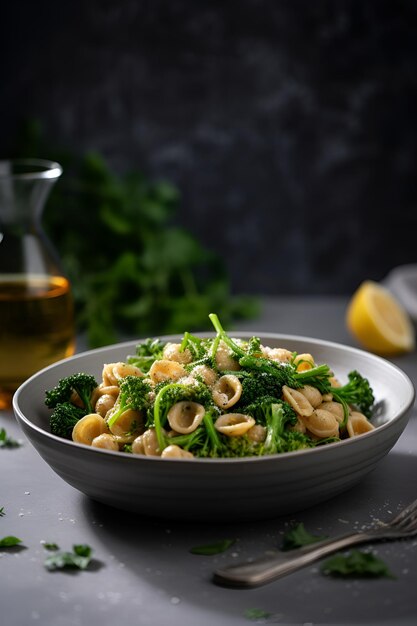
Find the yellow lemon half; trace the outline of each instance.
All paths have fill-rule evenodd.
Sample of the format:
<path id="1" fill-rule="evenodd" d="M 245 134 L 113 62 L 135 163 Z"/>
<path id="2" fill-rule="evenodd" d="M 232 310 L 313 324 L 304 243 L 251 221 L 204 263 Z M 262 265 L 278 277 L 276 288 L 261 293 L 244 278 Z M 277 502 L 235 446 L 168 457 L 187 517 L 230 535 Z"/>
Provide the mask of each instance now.
<path id="1" fill-rule="evenodd" d="M 397 299 L 384 287 L 373 281 L 367 280 L 362 283 L 353 295 L 347 308 L 346 319 L 347 326 L 354 337 L 368 350 L 381 355 L 393 355 L 412 351 L 415 347 L 415 331 L 409 316 Z"/>

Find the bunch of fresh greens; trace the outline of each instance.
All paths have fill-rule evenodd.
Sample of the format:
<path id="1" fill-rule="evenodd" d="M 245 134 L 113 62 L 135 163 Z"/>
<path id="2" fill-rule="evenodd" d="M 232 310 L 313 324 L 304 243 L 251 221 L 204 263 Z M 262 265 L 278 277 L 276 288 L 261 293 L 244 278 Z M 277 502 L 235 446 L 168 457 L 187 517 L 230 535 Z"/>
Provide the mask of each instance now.
<path id="1" fill-rule="evenodd" d="M 22 130 L 17 157 L 36 156 L 59 160 L 65 173 L 51 193 L 44 215 L 45 229 L 61 258 L 65 270 L 72 284 L 76 305 L 78 329 L 85 331 L 91 347 L 112 343 L 121 335 L 148 336 L 154 334 L 179 332 L 186 327 L 204 331 L 208 326 L 207 312 L 216 309 L 226 322 L 255 315 L 257 310 L 256 300 L 245 296 L 232 296 L 228 277 L 222 259 L 207 249 L 186 229 L 178 225 L 177 211 L 180 203 L 180 193 L 171 183 L 151 180 L 141 171 L 135 171 L 119 176 L 110 169 L 99 154 L 93 153 L 80 156 L 53 149 L 45 143 L 39 124 L 31 122 Z"/>

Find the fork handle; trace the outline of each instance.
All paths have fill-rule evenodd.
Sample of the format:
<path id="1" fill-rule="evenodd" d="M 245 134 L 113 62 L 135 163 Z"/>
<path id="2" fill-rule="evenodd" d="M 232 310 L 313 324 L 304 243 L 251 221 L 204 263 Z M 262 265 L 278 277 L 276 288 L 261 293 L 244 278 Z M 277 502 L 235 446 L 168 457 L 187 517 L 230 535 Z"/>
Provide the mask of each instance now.
<path id="1" fill-rule="evenodd" d="M 327 555 L 346 547 L 370 541 L 369 535 L 365 533 L 350 533 L 335 539 L 328 539 L 314 545 L 303 548 L 288 554 L 280 553 L 276 555 L 262 558 L 248 563 L 243 563 L 216 570 L 213 577 L 214 582 L 224 586 L 246 588 L 259 586 L 291 573 L 318 560 Z"/>

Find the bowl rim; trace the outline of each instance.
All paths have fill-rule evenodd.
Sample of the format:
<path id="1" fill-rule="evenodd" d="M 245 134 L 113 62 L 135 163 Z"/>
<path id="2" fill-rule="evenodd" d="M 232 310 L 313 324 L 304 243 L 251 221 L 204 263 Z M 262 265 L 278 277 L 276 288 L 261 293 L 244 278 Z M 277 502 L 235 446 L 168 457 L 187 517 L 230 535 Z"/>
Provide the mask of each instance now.
<path id="1" fill-rule="evenodd" d="M 45 373 L 69 362 L 75 362 L 85 357 L 99 355 L 113 349 L 133 349 L 147 338 L 132 339 L 96 348 L 86 350 L 58 361 L 38 371 L 21 384 L 13 395 L 12 406 L 17 420 L 23 422 L 29 430 L 34 431 L 43 438 L 67 447 L 76 449 L 81 454 L 89 453 L 98 454 L 105 453 L 109 459 L 114 458 L 128 462 L 147 461 L 158 463 L 174 462 L 181 465 L 193 463 L 204 464 L 250 464 L 274 460 L 275 461 L 308 455 L 319 454 L 323 455 L 325 450 L 329 451 L 354 445 L 383 433 L 402 418 L 413 406 L 416 396 L 416 390 L 409 376 L 400 367 L 383 357 L 361 349 L 338 342 L 300 335 L 259 331 L 242 331 L 232 330 L 227 333 L 234 338 L 249 338 L 253 336 L 276 340 L 304 342 L 323 347 L 345 351 L 351 354 L 365 357 L 392 369 L 402 378 L 408 387 L 409 395 L 407 400 L 399 412 L 390 420 L 371 431 L 365 433 L 358 437 L 350 438 L 316 447 L 269 455 L 226 458 L 219 457 L 186 459 L 182 458 L 163 458 L 155 456 L 135 455 L 129 453 L 95 448 L 56 436 L 32 422 L 22 411 L 19 404 L 20 396 L 39 378 Z M 173 341 L 183 338 L 183 333 L 158 336 L 161 341 Z M 200 337 L 213 337 L 217 333 L 209 332 L 195 332 L 194 335 Z"/>

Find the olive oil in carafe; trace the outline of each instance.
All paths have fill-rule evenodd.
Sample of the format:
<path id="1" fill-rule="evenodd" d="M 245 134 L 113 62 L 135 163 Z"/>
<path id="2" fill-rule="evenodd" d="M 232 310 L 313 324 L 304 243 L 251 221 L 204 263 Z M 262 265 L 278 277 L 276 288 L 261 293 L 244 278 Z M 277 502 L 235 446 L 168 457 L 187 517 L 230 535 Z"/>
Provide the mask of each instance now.
<path id="1" fill-rule="evenodd" d="M 0 408 L 2 403 L 2 396 L 9 396 L 27 378 L 42 368 L 74 353 L 74 328 L 72 295 L 68 280 L 62 276 L 10 275 L 0 275 Z M 6 405 L 5 397 L 2 404 Z"/>

